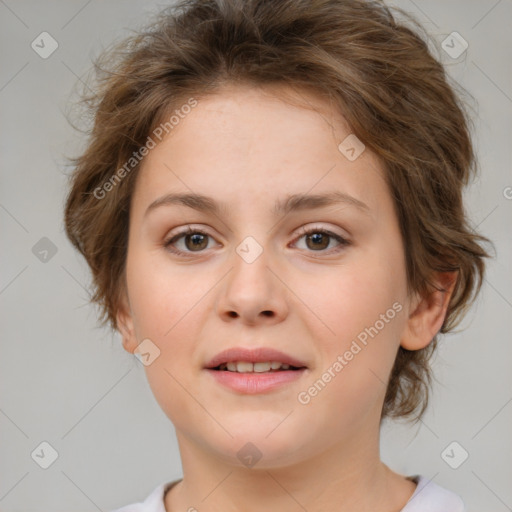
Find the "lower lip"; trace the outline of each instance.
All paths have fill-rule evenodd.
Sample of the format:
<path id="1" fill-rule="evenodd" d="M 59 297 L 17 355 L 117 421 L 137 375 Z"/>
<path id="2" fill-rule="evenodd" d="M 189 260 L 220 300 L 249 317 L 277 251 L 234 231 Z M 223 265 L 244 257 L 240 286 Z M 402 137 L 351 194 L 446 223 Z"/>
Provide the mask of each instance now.
<path id="1" fill-rule="evenodd" d="M 207 369 L 206 370 L 217 382 L 235 391 L 246 394 L 256 394 L 271 391 L 281 386 L 300 379 L 307 369 L 259 373 L 242 373 L 227 371 L 222 371 Z"/>

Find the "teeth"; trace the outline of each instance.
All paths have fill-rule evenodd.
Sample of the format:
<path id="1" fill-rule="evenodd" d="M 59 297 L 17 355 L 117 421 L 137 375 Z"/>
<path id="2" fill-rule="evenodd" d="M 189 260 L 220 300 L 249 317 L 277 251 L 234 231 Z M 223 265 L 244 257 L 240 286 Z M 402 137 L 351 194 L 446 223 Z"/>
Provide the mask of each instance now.
<path id="1" fill-rule="evenodd" d="M 260 362 L 254 363 L 241 361 L 239 362 L 230 362 L 222 364 L 219 367 L 220 370 L 225 370 L 233 372 L 244 373 L 259 373 L 268 372 L 272 370 L 288 370 L 291 366 L 288 364 L 277 362 Z"/>
<path id="2" fill-rule="evenodd" d="M 268 372 L 271 368 L 272 363 L 264 362 L 257 362 L 259 363 L 254 363 L 253 367 L 253 371 L 256 372 Z"/>
<path id="3" fill-rule="evenodd" d="M 242 373 L 246 373 L 253 372 L 253 363 L 247 362 L 237 362 L 236 364 L 237 372 Z"/>

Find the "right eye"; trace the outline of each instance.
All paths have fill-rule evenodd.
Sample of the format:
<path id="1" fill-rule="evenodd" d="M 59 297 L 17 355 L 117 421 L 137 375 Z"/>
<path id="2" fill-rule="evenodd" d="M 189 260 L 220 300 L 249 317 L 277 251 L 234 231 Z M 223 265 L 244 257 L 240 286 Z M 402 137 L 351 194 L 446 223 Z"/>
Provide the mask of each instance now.
<path id="1" fill-rule="evenodd" d="M 164 247 L 171 252 L 181 256 L 196 252 L 203 252 L 204 249 L 208 248 L 208 239 L 210 235 L 201 230 L 188 227 L 187 229 L 174 235 L 169 239 L 164 242 Z M 182 248 L 176 248 L 175 246 L 178 242 L 182 242 Z"/>

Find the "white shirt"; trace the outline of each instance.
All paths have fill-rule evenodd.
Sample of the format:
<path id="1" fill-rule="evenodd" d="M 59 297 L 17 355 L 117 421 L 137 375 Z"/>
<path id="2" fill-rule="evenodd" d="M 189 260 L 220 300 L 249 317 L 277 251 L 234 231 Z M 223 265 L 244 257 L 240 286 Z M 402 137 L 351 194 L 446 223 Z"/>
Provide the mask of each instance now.
<path id="1" fill-rule="evenodd" d="M 433 482 L 422 476 L 416 476 L 412 479 L 418 484 L 415 491 L 401 512 L 464 512 L 465 508 L 462 499 L 454 493 L 441 487 Z M 124 506 L 110 512 L 166 512 L 164 504 L 164 495 L 165 491 L 178 481 L 167 483 L 162 483 L 156 487 L 146 499 L 142 502 Z"/>

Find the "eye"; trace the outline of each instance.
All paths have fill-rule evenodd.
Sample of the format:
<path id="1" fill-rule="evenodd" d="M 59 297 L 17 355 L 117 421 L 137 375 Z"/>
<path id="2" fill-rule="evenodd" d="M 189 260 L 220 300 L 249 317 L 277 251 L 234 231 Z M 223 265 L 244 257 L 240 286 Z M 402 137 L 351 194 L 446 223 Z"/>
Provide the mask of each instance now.
<path id="1" fill-rule="evenodd" d="M 301 235 L 297 240 L 299 240 L 305 237 L 306 248 L 314 251 L 315 252 L 338 252 L 351 243 L 348 240 L 337 234 L 325 229 L 315 227 L 310 229 L 302 228 Z M 329 246 L 332 239 L 338 242 L 338 246 L 334 248 L 334 250 L 325 251 Z"/>
<path id="2" fill-rule="evenodd" d="M 193 252 L 200 252 L 208 246 L 208 238 L 210 237 L 206 232 L 188 227 L 187 230 L 178 233 L 164 242 L 164 247 L 171 252 L 176 254 L 181 255 Z M 185 249 L 175 248 L 174 245 L 182 239 Z"/>
<path id="3" fill-rule="evenodd" d="M 209 234 L 199 229 L 194 229 L 190 227 L 174 235 L 169 239 L 164 242 L 164 246 L 168 251 L 181 256 L 193 253 L 203 252 L 203 250 L 208 248 L 208 238 L 212 238 Z M 299 240 L 305 237 L 306 244 L 306 248 L 315 252 L 338 252 L 351 243 L 341 236 L 325 229 L 315 227 L 309 229 L 301 228 L 301 236 L 295 240 Z M 332 239 L 339 243 L 334 249 L 326 250 L 331 244 Z M 175 247 L 181 243 L 181 247 Z"/>

